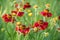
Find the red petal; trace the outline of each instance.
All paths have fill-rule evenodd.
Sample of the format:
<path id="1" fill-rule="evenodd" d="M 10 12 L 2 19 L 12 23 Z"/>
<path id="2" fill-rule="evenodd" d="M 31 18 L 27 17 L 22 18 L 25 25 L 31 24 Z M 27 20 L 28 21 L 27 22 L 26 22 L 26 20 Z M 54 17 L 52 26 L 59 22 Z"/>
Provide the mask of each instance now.
<path id="1" fill-rule="evenodd" d="M 47 16 L 47 13 L 43 11 L 44 12 L 39 13 L 43 16 Z"/>
<path id="2" fill-rule="evenodd" d="M 53 15 L 51 13 L 47 13 L 47 17 L 51 17 Z"/>
<path id="3" fill-rule="evenodd" d="M 11 13 L 13 13 L 17 14 L 17 11 L 11 11 Z"/>
<path id="4" fill-rule="evenodd" d="M 26 3 L 23 7 L 23 9 L 30 8 L 32 6 L 28 3 Z"/>
<path id="5" fill-rule="evenodd" d="M 42 26 L 41 24 L 40 27 L 43 31 L 44 30 L 48 27 L 48 23 L 46 22 L 44 22 Z"/>
<path id="6" fill-rule="evenodd" d="M 15 30 L 18 31 L 19 29 L 18 25 Z"/>
<path id="7" fill-rule="evenodd" d="M 19 29 L 19 31 L 25 35 L 29 32 L 29 28 L 25 28 L 23 31 L 23 29 Z"/>
<path id="8" fill-rule="evenodd" d="M 5 14 L 1 17 L 4 18 L 8 17 L 7 16 L 7 14 Z"/>
<path id="9" fill-rule="evenodd" d="M 33 26 L 35 27 L 38 27 L 39 25 L 39 23 L 37 22 L 36 23 L 35 22 Z"/>
<path id="10" fill-rule="evenodd" d="M 18 4 L 15 4 L 16 9 L 18 6 Z"/>
<path id="11" fill-rule="evenodd" d="M 12 17 L 9 18 L 8 16 L 12 16 L 8 14 L 4 14 L 2 17 L 5 22 L 11 22 L 12 18 Z"/>
<path id="12" fill-rule="evenodd" d="M 18 16 L 22 17 L 24 14 L 24 12 L 18 12 L 17 16 Z"/>

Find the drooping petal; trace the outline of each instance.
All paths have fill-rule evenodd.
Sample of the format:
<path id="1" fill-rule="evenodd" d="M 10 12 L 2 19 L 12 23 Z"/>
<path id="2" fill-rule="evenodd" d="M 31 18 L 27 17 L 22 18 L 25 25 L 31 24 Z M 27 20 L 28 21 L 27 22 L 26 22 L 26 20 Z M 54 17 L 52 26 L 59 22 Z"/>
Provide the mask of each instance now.
<path id="1" fill-rule="evenodd" d="M 13 13 L 17 14 L 17 11 L 13 10 L 13 11 L 10 12 Z"/>
<path id="2" fill-rule="evenodd" d="M 18 16 L 22 17 L 24 14 L 24 12 L 18 12 L 17 15 Z"/>
<path id="3" fill-rule="evenodd" d="M 47 13 L 43 11 L 44 12 L 39 13 L 43 16 L 46 16 L 47 14 Z"/>
<path id="4" fill-rule="evenodd" d="M 30 8 L 32 6 L 28 3 L 26 3 L 23 7 L 23 9 Z"/>
<path id="5" fill-rule="evenodd" d="M 2 17 L 2 19 L 6 22 L 12 22 L 16 19 L 12 19 L 12 15 L 8 14 L 4 14 Z"/>
<path id="6" fill-rule="evenodd" d="M 44 22 L 42 26 L 41 24 L 40 27 L 43 31 L 44 30 L 48 27 L 48 22 Z"/>
<path id="7" fill-rule="evenodd" d="M 28 33 L 29 33 L 30 28 L 26 28 L 23 30 L 24 29 L 19 29 L 19 31 L 25 35 Z"/>
<path id="8" fill-rule="evenodd" d="M 38 27 L 39 25 L 38 21 L 37 23 L 36 21 L 33 26 L 34 27 Z"/>
<path id="9" fill-rule="evenodd" d="M 47 17 L 51 17 L 53 15 L 51 13 L 47 13 Z"/>

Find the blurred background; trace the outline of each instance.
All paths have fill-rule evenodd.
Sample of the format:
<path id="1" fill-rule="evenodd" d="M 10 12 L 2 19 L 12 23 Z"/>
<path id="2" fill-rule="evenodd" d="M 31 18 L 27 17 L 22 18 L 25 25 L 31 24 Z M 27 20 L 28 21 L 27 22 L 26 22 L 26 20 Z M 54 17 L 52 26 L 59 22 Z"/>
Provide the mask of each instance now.
<path id="1" fill-rule="evenodd" d="M 15 8 L 14 8 L 14 3 L 16 1 L 18 4 L 22 2 L 22 0 L 0 0 L 0 40 L 60 40 L 60 32 L 56 31 L 56 27 L 53 27 L 53 25 L 50 25 L 51 24 L 51 22 L 49 23 L 49 27 L 53 27 L 53 29 L 50 30 L 49 28 L 47 30 L 44 31 L 39 31 L 40 32 L 35 33 L 31 31 L 31 33 L 27 35 L 26 35 L 26 37 L 23 36 L 23 35 L 17 36 L 17 33 L 15 32 L 15 24 L 8 23 L 8 25 L 5 22 L 3 22 L 2 18 L 1 18 L 2 14 L 7 13 L 7 14 L 11 13 L 11 10 L 14 10 Z M 29 2 L 31 5 L 33 7 L 30 10 L 32 10 L 32 13 L 34 14 L 34 9 L 32 9 L 33 8 L 34 5 L 38 5 L 39 8 L 37 10 L 39 12 L 45 9 L 45 6 L 46 4 L 50 4 L 50 8 L 49 8 L 50 12 L 52 12 L 53 16 L 52 18 L 60 15 L 60 0 L 25 0 L 24 3 Z M 49 32 L 45 34 L 50 36 L 44 37 L 44 32 Z M 37 16 L 38 17 L 37 20 L 42 19 L 42 17 L 41 16 Z M 22 22 L 27 25 L 28 23 L 23 19 L 24 21 Z M 29 20 L 28 21 L 30 21 L 30 19 L 29 18 L 31 18 L 29 17 L 29 18 L 26 16 Z M 60 27 L 60 24 L 57 23 L 59 26 Z M 6 29 L 6 26 L 8 26 L 7 29 Z M 5 31 L 8 30 L 8 33 Z M 17 20 L 20 21 L 19 18 Z M 58 22 L 60 22 L 59 20 Z M 12 39 L 9 39 L 12 38 Z M 32 23 L 34 23 L 32 22 Z M 33 18 L 33 17 L 32 17 Z M 33 20 L 32 20 L 33 21 Z M 31 22 L 30 23 L 31 23 Z M 11 36 L 11 37 L 10 37 Z"/>

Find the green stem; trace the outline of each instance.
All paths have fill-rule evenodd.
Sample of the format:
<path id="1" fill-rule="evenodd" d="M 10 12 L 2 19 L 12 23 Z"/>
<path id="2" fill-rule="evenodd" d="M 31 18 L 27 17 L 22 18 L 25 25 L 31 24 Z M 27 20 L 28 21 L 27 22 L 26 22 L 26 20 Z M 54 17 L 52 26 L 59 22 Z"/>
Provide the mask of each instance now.
<path id="1" fill-rule="evenodd" d="M 47 18 L 43 17 L 43 20 L 46 21 L 46 19 Z"/>
<path id="2" fill-rule="evenodd" d="M 36 8 L 35 11 L 35 23 L 36 21 L 36 14 L 37 16 L 36 12 Z"/>
<path id="3" fill-rule="evenodd" d="M 6 30 L 9 36 L 10 38 L 11 36 L 9 32 L 8 33 L 7 24 L 6 26 Z"/>
<path id="4" fill-rule="evenodd" d="M 13 40 L 13 37 L 9 32 L 7 28 L 8 26 L 7 27 L 8 23 L 6 26 L 6 30 L 8 34 L 11 39 L 12 40 Z"/>

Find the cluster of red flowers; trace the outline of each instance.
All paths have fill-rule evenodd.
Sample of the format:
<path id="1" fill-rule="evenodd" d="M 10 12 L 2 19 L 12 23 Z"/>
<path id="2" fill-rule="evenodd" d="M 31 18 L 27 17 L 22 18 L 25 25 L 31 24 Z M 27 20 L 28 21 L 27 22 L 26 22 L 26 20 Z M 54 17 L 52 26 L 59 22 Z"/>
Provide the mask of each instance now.
<path id="1" fill-rule="evenodd" d="M 8 14 L 4 14 L 2 17 L 5 22 L 10 22 L 14 23 L 15 19 L 11 16 L 13 15 Z"/>
<path id="2" fill-rule="evenodd" d="M 40 13 L 42 16 L 47 17 L 51 17 L 52 16 L 52 12 L 51 14 L 48 9 L 46 9 Z"/>
<path id="3" fill-rule="evenodd" d="M 16 10 L 12 10 L 11 13 L 12 14 L 3 14 L 2 17 L 3 20 L 8 23 L 9 22 L 10 22 L 14 23 L 15 19 L 15 15 L 16 16 L 22 17 L 24 14 L 24 12 L 23 11 L 19 11 L 18 5 L 19 7 L 19 5 L 15 3 L 15 6 Z M 28 27 L 25 26 L 27 25 L 19 24 L 21 25 L 16 25 L 16 31 L 23 33 L 25 36 L 30 30 L 30 28 Z M 28 3 L 26 3 L 25 5 L 24 3 L 23 9 L 30 8 L 32 6 Z"/>
<path id="4" fill-rule="evenodd" d="M 31 8 L 31 6 L 27 1 L 27 3 L 23 5 L 23 9 L 30 8 Z M 16 3 L 15 6 L 17 9 L 19 5 Z"/>
<path id="5" fill-rule="evenodd" d="M 24 34 L 22 35 L 27 35 L 25 34 L 29 33 L 30 29 L 29 27 L 26 27 L 26 25 L 16 23 L 18 24 L 16 26 L 16 30 L 19 34 L 20 32 Z"/>
<path id="6" fill-rule="evenodd" d="M 15 15 L 21 17 L 25 14 L 24 13 L 23 11 L 17 11 L 20 10 L 16 7 L 18 7 L 18 4 L 15 4 L 16 9 L 17 9 L 19 10 L 15 10 L 11 11 L 11 14 L 4 14 L 2 17 L 5 22 L 13 22 L 14 23 L 15 19 L 16 18 L 12 16 Z M 33 30 L 34 28 L 38 28 L 40 30 L 45 30 L 48 26 L 48 22 L 42 21 L 44 20 L 40 20 L 36 22 L 32 25 Z M 20 32 L 24 34 L 25 35 L 30 32 L 30 28 L 29 27 L 25 27 L 27 26 L 19 23 L 16 25 L 16 32 L 17 30 L 20 34 Z M 43 10 L 45 11 L 40 12 L 41 15 L 45 17 L 51 17 L 52 15 L 51 11 L 50 13 L 48 9 Z M 23 9 L 30 8 L 32 6 L 28 3 L 26 3 L 25 5 L 24 3 Z M 57 18 L 60 19 L 60 16 Z"/>
<path id="7" fill-rule="evenodd" d="M 40 21 L 35 22 L 33 26 L 34 27 L 32 28 L 37 27 L 41 30 L 45 30 L 48 26 L 48 22 L 44 22 L 43 20 L 38 20 Z"/>
<path id="8" fill-rule="evenodd" d="M 23 8 L 26 9 L 26 8 L 30 8 L 32 6 L 28 3 L 26 3 Z"/>
<path id="9" fill-rule="evenodd" d="M 22 17 L 24 14 L 24 12 L 22 12 L 12 11 L 12 14 L 4 14 L 2 17 L 5 22 L 14 22 L 15 21 L 15 17 L 12 16 L 14 15 L 18 15 L 16 16 Z"/>
<path id="10" fill-rule="evenodd" d="M 22 12 L 18 11 L 20 9 L 18 7 L 19 5 L 15 3 L 15 6 L 17 10 L 15 10 L 11 11 L 11 14 L 4 14 L 2 17 L 5 22 L 14 22 L 15 19 L 11 16 L 14 15 L 12 16 L 16 15 L 20 17 L 22 17 L 24 14 L 24 12 L 20 11 Z M 26 3 L 25 5 L 24 3 L 23 9 L 30 8 L 32 6 L 28 3 Z"/>
<path id="11" fill-rule="evenodd" d="M 38 28 L 38 30 L 45 30 L 48 26 L 48 22 L 44 22 L 43 20 L 40 20 L 36 22 L 32 25 L 33 30 L 35 29 L 33 28 Z M 16 26 L 16 31 L 20 33 L 20 32 L 24 34 L 25 35 L 30 32 L 30 27 L 25 27 L 27 26 L 19 23 L 17 23 Z"/>
<path id="12" fill-rule="evenodd" d="M 22 17 L 24 14 L 24 12 L 13 11 L 10 13 L 15 14 L 20 17 Z"/>

